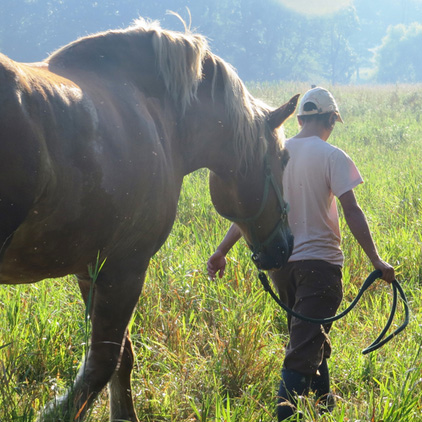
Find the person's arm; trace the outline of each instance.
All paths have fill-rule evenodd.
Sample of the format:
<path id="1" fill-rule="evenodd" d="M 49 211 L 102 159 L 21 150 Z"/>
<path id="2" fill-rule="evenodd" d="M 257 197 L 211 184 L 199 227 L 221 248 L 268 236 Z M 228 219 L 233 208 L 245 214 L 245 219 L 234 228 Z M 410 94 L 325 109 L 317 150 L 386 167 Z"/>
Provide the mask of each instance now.
<path id="1" fill-rule="evenodd" d="M 232 224 L 226 235 L 221 243 L 217 248 L 216 252 L 210 257 L 207 263 L 207 268 L 208 274 L 213 280 L 218 272 L 220 279 L 224 275 L 226 263 L 226 259 L 225 257 L 229 251 L 233 246 L 242 236 L 239 228 L 234 224 Z"/>
<path id="2" fill-rule="evenodd" d="M 353 190 L 350 190 L 339 197 L 340 202 L 344 212 L 345 219 L 352 233 L 376 269 L 381 270 L 382 274 L 382 279 L 390 283 L 395 280 L 395 272 L 393 267 L 381 259 L 379 255 L 371 234 L 366 218 L 362 210 L 357 203 Z"/>

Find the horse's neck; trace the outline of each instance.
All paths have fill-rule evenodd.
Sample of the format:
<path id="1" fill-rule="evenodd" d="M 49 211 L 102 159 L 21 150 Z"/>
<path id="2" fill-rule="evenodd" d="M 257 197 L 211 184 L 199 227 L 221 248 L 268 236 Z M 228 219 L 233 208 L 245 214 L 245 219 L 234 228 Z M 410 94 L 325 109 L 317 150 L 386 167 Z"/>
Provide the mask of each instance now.
<path id="1" fill-rule="evenodd" d="M 230 127 L 230 123 L 224 113 L 224 107 L 220 104 L 210 99 L 206 99 L 199 94 L 198 100 L 188 108 L 182 122 L 182 129 L 180 139 L 180 148 L 185 174 L 192 172 L 200 168 L 207 168 L 217 173 L 226 172 L 234 168 L 236 161 Z"/>

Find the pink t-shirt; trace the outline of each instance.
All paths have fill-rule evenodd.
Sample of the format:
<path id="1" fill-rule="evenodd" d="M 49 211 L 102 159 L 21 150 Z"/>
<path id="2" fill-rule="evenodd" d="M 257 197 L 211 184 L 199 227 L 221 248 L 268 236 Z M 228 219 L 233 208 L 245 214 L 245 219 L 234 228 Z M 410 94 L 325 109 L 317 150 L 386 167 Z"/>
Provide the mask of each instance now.
<path id="1" fill-rule="evenodd" d="M 340 246 L 340 238 L 339 219 L 335 197 L 339 197 L 364 181 L 357 168 L 349 156 L 341 150 L 315 136 L 306 138 L 292 138 L 287 140 L 285 145 L 291 157 L 284 172 L 283 180 L 284 196 L 290 207 L 288 219 L 294 238 L 294 246 L 290 261 L 319 259 L 336 265 L 343 265 L 344 258 Z"/>

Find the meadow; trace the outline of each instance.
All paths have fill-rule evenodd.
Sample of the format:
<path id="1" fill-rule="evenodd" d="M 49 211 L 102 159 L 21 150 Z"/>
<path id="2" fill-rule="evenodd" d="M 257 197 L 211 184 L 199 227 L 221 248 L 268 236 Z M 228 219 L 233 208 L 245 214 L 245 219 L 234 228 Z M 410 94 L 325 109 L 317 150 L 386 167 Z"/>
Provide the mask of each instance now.
<path id="1" fill-rule="evenodd" d="M 186 177 L 180 200 L 177 220 L 169 238 L 151 262 L 144 291 L 134 314 L 130 328 L 136 354 L 133 383 L 137 413 L 141 421 L 192 422 L 268 422 L 273 420 L 274 403 L 286 341 L 286 315 L 262 289 L 245 243 L 241 240 L 228 255 L 228 267 L 225 277 L 211 282 L 206 275 L 206 262 L 223 237 L 230 223 L 222 219 L 212 207 L 207 186 L 207 170 L 200 170 Z M 329 363 L 337 406 L 331 414 L 318 415 L 312 398 L 298 402 L 306 421 L 422 422 L 422 293 L 421 289 L 422 231 L 422 86 L 332 87 L 345 123 L 337 125 L 330 141 L 346 151 L 355 161 L 366 183 L 355 189 L 356 196 L 367 217 L 381 256 L 396 267 L 398 279 L 407 294 L 412 312 L 408 328 L 379 350 L 365 356 L 360 352 L 380 334 L 389 315 L 392 293 L 391 287 L 382 281 L 375 283 L 352 312 L 332 327 L 333 354 Z M 0 286 L 0 422 L 33 422 L 40 407 L 71 384 L 87 347 L 89 327 L 85 320 L 85 310 L 73 276 L 61 279 L 47 280 L 31 286 Z M 343 309 L 354 298 L 364 280 L 373 269 L 341 218 L 343 238 L 342 247 L 345 253 Z M 248 84 L 253 94 L 276 107 L 296 93 L 306 91 L 308 86 L 288 83 L 271 84 Z M 108 399 L 105 390 L 89 414 L 88 421 L 108 421 Z M 286 136 L 293 136 L 298 128 L 293 117 L 286 124 Z M 400 305 L 393 328 L 402 322 L 403 310 Z"/>

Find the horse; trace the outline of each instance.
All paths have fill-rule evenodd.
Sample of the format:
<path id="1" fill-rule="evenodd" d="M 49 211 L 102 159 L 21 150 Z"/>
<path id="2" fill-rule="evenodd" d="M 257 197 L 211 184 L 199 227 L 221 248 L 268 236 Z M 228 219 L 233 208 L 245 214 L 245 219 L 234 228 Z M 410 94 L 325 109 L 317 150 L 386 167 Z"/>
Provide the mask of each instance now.
<path id="1" fill-rule="evenodd" d="M 282 176 L 288 157 L 283 145 L 283 122 L 295 112 L 297 95 L 278 108 L 270 107 L 250 94 L 233 67 L 211 52 L 205 37 L 186 28 L 184 32 L 163 29 L 158 22 L 140 18 L 125 29 L 111 30 L 83 37 L 59 49 L 40 63 L 19 63 L 0 55 L 0 284 L 34 283 L 44 279 L 74 274 L 89 313 L 92 327 L 89 349 L 71 388 L 60 397 L 55 397 L 40 410 L 39 421 L 82 421 L 92 403 L 104 387 L 109 386 L 110 420 L 138 421 L 132 398 L 131 376 L 134 354 L 127 328 L 142 289 L 148 264 L 170 233 L 184 176 L 200 168 L 208 168 L 211 198 L 216 211 L 237 224 L 253 253 L 255 263 L 262 269 L 280 268 L 286 263 L 292 249 L 292 237 L 286 217 L 287 207 L 282 195 Z"/>

